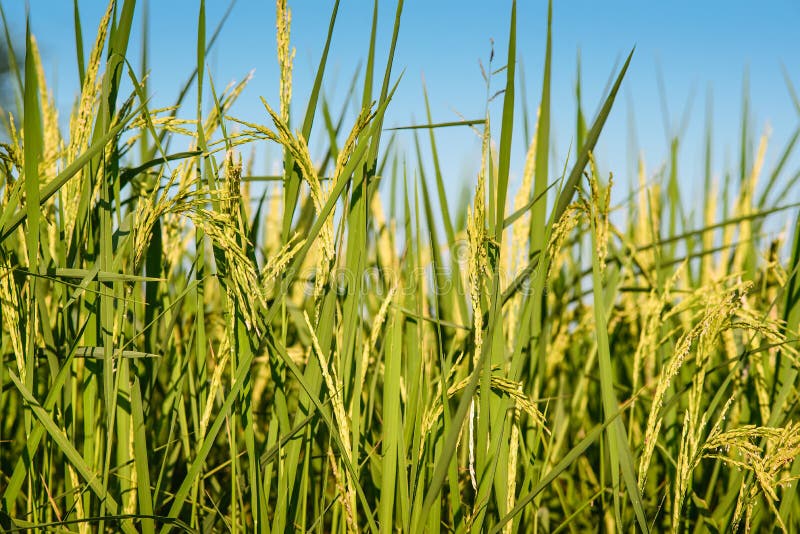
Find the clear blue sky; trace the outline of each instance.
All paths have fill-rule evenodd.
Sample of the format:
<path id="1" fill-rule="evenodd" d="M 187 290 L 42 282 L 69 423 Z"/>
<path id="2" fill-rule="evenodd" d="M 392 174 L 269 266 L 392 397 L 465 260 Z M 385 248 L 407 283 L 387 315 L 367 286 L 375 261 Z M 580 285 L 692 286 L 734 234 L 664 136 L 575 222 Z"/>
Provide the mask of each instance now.
<path id="1" fill-rule="evenodd" d="M 795 0 L 637 2 L 630 0 L 556 0 L 554 8 L 553 81 L 553 151 L 562 162 L 574 134 L 576 54 L 581 49 L 584 111 L 592 118 L 613 70 L 635 44 L 637 51 L 597 151 L 603 170 L 615 172 L 618 183 L 627 183 L 632 169 L 631 120 L 651 175 L 665 161 L 667 140 L 656 75 L 660 68 L 666 89 L 670 128 L 676 132 L 690 95 L 694 95 L 681 150 L 681 181 L 694 193 L 702 179 L 702 144 L 707 92 L 712 91 L 716 174 L 737 169 L 743 74 L 749 68 L 752 122 L 757 137 L 768 123 L 773 131 L 767 161 L 772 163 L 799 122 L 783 78 L 782 64 L 796 86 L 800 87 L 800 3 Z M 387 116 L 386 127 L 423 120 L 422 77 L 426 79 L 435 121 L 457 120 L 457 112 L 469 118 L 482 117 L 486 93 L 477 62 L 488 60 L 491 38 L 495 43 L 495 67 L 504 64 L 511 1 L 406 0 L 394 72 L 407 71 Z M 268 1 L 238 0 L 208 64 L 218 86 L 255 71 L 255 77 L 232 114 L 251 120 L 268 122 L 257 97 L 262 96 L 277 105 L 277 64 L 274 40 L 274 4 Z M 151 88 L 155 106 L 169 105 L 195 63 L 197 0 L 150 1 Z M 71 1 L 29 0 L 32 26 L 44 55 L 47 72 L 65 116 L 77 89 Z M 335 102 L 341 96 L 356 66 L 366 57 L 372 2 L 343 0 L 337 22 L 325 87 Z M 292 43 L 296 48 L 294 93 L 298 103 L 305 101 L 324 42 L 332 0 L 289 0 L 293 11 Z M 545 0 L 520 0 L 518 7 L 518 56 L 525 69 L 529 103 L 534 110 L 539 98 L 546 26 Z M 455 195 L 466 182 L 472 187 L 479 157 L 479 142 L 466 128 L 437 131 L 449 190 Z M 83 0 L 80 4 L 87 55 L 105 2 Z M 380 2 L 378 65 L 385 59 L 394 13 L 394 2 Z M 13 34 L 24 37 L 25 1 L 2 1 Z M 518 128 L 511 178 L 518 181 L 524 160 L 522 129 Z M 209 34 L 229 2 L 207 1 Z M 412 135 L 403 133 L 399 141 L 414 161 Z M 139 28 L 130 49 L 136 59 L 141 42 Z M 499 99 L 490 107 L 498 124 L 502 103 Z M 304 110 L 296 107 L 292 114 L 298 121 Z M 493 89 L 501 89 L 505 80 L 497 78 Z M 552 173 L 556 176 L 562 163 L 555 162 Z M 797 171 L 797 157 L 788 170 Z"/>

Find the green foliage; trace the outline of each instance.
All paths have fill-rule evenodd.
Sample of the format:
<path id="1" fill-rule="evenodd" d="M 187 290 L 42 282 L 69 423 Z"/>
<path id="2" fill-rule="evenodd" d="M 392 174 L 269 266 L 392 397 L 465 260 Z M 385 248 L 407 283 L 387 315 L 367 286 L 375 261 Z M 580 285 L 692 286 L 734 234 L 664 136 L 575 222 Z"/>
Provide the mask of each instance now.
<path id="1" fill-rule="evenodd" d="M 75 532 L 114 531 L 513 532 L 798 530 L 800 507 L 793 487 L 800 476 L 797 337 L 800 324 L 800 225 L 794 225 L 788 258 L 781 241 L 764 238 L 767 220 L 796 211 L 798 204 L 770 204 L 794 191 L 798 176 L 786 175 L 799 133 L 789 138 L 773 169 L 764 169 L 766 136 L 752 152 L 750 124 L 744 119 L 736 184 L 713 184 L 710 163 L 712 124 L 707 124 L 706 193 L 701 205 L 683 205 L 674 137 L 669 180 L 663 189 L 641 166 L 636 188 L 625 205 L 629 217 L 617 217 L 610 202 L 611 177 L 600 176 L 592 155 L 634 54 L 628 56 L 592 122 L 585 122 L 577 83 L 576 153 L 556 178 L 550 160 L 553 6 L 546 22 L 544 71 L 534 132 L 523 119 L 527 154 L 520 188 L 510 191 L 511 149 L 518 101 L 527 115 L 527 93 L 517 61 L 515 2 L 504 66 L 486 68 L 487 107 L 483 118 L 436 123 L 425 94 L 425 123 L 398 128 L 414 136 L 415 162 L 402 159 L 382 122 L 401 77 L 392 65 L 404 3 L 398 1 L 386 64 L 378 64 L 378 1 L 374 2 L 365 71 L 356 75 L 341 113 L 330 109 L 324 87 L 328 50 L 336 38 L 337 0 L 308 101 L 292 100 L 291 14 L 284 0 L 276 2 L 280 102 L 264 102 L 263 118 L 228 116 L 247 79 L 220 91 L 204 67 L 220 26 L 207 39 L 205 2 L 198 5 L 196 64 L 173 107 L 153 107 L 147 85 L 146 15 L 140 71 L 126 57 L 137 6 L 133 0 L 110 0 L 87 58 L 76 0 L 75 31 L 81 85 L 67 133 L 61 130 L 33 35 L 27 31 L 24 61 L 10 63 L 22 97 L 7 121 L 10 143 L 0 146 L 0 529 Z M 474 194 L 464 206 L 447 198 L 436 131 L 459 126 L 473 127 L 483 146 Z M 239 153 L 268 144 L 281 147 L 283 171 L 278 177 L 255 176 Z M 498 151 L 492 150 L 490 103 L 497 82 L 503 84 Z M 198 100 L 189 120 L 178 111 L 193 86 Z M 703 213 L 700 227 L 684 216 L 697 208 Z M 732 202 L 722 206 L 714 192 L 722 186 Z M 350 125 L 345 111 L 353 102 L 360 111 Z M 427 150 L 433 158 L 433 176 L 422 165 Z M 290 109 L 305 109 L 301 123 L 293 123 Z M 173 141 L 189 148 L 170 152 Z"/>

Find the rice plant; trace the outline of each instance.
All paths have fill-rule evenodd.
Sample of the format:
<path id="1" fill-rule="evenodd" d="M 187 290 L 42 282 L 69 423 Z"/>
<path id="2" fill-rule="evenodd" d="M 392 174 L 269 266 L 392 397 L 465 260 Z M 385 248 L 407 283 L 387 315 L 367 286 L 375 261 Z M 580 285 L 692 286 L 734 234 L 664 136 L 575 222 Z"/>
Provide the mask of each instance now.
<path id="1" fill-rule="evenodd" d="M 766 223 L 798 214 L 796 175 L 786 168 L 799 134 L 794 133 L 772 168 L 765 168 L 766 135 L 753 151 L 743 142 L 739 177 L 713 184 L 708 156 L 706 197 L 688 206 L 675 170 L 663 185 L 641 159 L 637 176 L 627 182 L 599 173 L 593 153 L 635 52 L 617 70 L 595 117 L 587 121 L 579 104 L 572 155 L 565 170 L 551 162 L 552 4 L 540 28 L 545 30 L 543 82 L 519 189 L 509 188 L 516 109 L 528 110 L 526 91 L 518 91 L 516 2 L 511 5 L 508 48 L 484 72 L 488 95 L 484 118 L 437 124 L 428 105 L 425 122 L 412 126 L 416 160 L 397 151 L 383 119 L 402 76 L 393 62 L 404 2 L 397 2 L 389 50 L 379 55 L 375 1 L 364 71 L 355 76 L 346 100 L 361 112 L 332 111 L 325 89 L 328 50 L 335 37 L 339 1 L 334 3 L 311 94 L 302 102 L 293 93 L 292 16 L 286 0 L 276 0 L 276 52 L 280 68 L 279 102 L 263 102 L 261 116 L 233 117 L 230 110 L 250 78 L 218 88 L 205 67 L 219 28 L 207 26 L 204 1 L 198 2 L 196 59 L 174 104 L 154 103 L 148 91 L 146 59 L 138 69 L 127 59 L 137 7 L 135 0 L 110 0 L 85 56 L 78 1 L 74 5 L 80 87 L 72 110 L 57 110 L 30 26 L 18 57 L 4 25 L 11 59 L 18 106 L 2 114 L 8 142 L 1 145 L 0 220 L 0 526 L 4 531 L 123 532 L 360 532 L 796 531 L 800 527 L 798 381 L 800 221 L 778 240 L 765 231 Z M 436 138 L 439 127 L 472 127 L 482 146 L 472 195 L 464 206 L 447 198 Z M 263 182 L 244 155 L 269 145 L 279 149 L 282 173 Z M 631 194 L 622 205 L 611 204 L 611 188 L 628 186 Z M 488 101 L 502 98 L 502 113 L 492 117 Z M 196 93 L 196 110 L 183 105 L 190 92 Z M 430 177 L 421 162 L 429 155 L 435 166 Z"/>

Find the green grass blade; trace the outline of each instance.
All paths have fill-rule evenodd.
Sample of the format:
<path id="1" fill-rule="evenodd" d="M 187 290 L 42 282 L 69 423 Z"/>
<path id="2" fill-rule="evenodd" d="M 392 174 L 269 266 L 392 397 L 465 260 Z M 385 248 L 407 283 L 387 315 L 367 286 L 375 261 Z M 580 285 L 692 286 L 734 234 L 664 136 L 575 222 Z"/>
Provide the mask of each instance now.
<path id="1" fill-rule="evenodd" d="M 496 199 L 497 205 L 495 213 L 494 230 L 494 238 L 499 244 L 502 240 L 503 221 L 505 217 L 505 209 L 508 186 L 510 165 L 514 115 L 515 94 L 516 52 L 516 0 L 512 2 L 506 73 L 506 82 L 504 95 L 500 143 L 498 157 L 499 163 L 497 179 L 497 194 Z M 549 71 L 545 71 L 545 76 L 549 83 Z"/>
<path id="2" fill-rule="evenodd" d="M 141 396 L 139 379 L 134 376 L 131 391 L 131 409 L 133 424 L 134 459 L 136 468 L 137 482 L 136 492 L 138 500 L 139 512 L 143 516 L 141 528 L 143 533 L 152 534 L 155 530 L 153 520 L 146 517 L 154 515 L 149 473 L 149 451 L 147 447 L 146 423 L 144 417 L 144 410 Z"/>
<path id="3" fill-rule="evenodd" d="M 26 242 L 28 251 L 29 269 L 33 272 L 38 272 L 40 217 L 40 195 L 39 166 L 43 149 L 43 137 L 37 73 L 29 20 L 26 24 L 25 84 L 26 90 L 24 94 L 24 130 L 25 136 L 24 155 L 25 186 L 27 223 Z"/>
<path id="4" fill-rule="evenodd" d="M 584 170 L 589 162 L 589 157 L 598 140 L 605 122 L 609 115 L 615 99 L 633 56 L 635 47 L 627 57 L 613 85 L 589 131 L 582 149 L 578 154 L 575 164 L 558 198 L 551 220 L 558 221 L 566 210 L 571 202 Z"/>
<path id="5" fill-rule="evenodd" d="M 387 128 L 384 130 L 389 131 L 410 130 L 425 129 L 432 130 L 442 128 L 465 126 L 476 126 L 485 124 L 485 119 L 464 120 L 433 123 L 430 118 L 430 113 L 427 120 L 430 122 L 423 124 L 418 124 Z M 427 91 L 425 91 L 426 104 L 427 102 Z"/>
<path id="6" fill-rule="evenodd" d="M 83 86 L 85 77 L 85 68 L 84 51 L 82 29 L 78 4 L 78 0 L 74 0 L 73 5 L 73 21 L 76 50 L 78 72 L 80 85 Z"/>

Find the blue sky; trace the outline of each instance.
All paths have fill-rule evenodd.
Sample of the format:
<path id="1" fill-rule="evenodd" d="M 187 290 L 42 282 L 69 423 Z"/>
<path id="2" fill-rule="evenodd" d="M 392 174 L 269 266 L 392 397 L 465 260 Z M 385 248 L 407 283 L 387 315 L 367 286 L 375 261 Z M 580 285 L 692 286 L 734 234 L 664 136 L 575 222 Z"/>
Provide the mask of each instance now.
<path id="1" fill-rule="evenodd" d="M 644 153 L 651 177 L 667 155 L 667 129 L 657 80 L 659 69 L 664 83 L 670 132 L 677 132 L 687 101 L 691 103 L 688 126 L 682 137 L 680 177 L 689 194 L 696 193 L 702 180 L 702 149 L 707 93 L 713 93 L 714 173 L 737 172 L 744 71 L 748 68 L 753 132 L 757 138 L 768 124 L 772 130 L 767 169 L 799 122 L 784 81 L 782 64 L 796 86 L 800 87 L 800 2 L 789 0 L 763 2 L 705 1 L 635 2 L 631 0 L 555 0 L 553 30 L 553 152 L 558 158 L 551 167 L 555 179 L 574 134 L 576 55 L 581 50 L 584 110 L 591 119 L 613 72 L 635 44 L 637 51 L 597 151 L 602 170 L 615 172 L 617 183 L 628 183 L 637 151 L 633 149 L 630 124 L 635 124 L 638 148 Z M 387 116 L 386 127 L 423 120 L 422 79 L 427 83 L 435 122 L 482 117 L 487 94 L 477 61 L 486 62 L 494 39 L 496 68 L 505 62 L 511 1 L 406 0 L 394 70 L 406 72 Z M 238 0 L 208 63 L 216 84 L 221 86 L 254 70 L 254 78 L 232 114 L 250 120 L 268 122 L 258 96 L 277 104 L 277 64 L 274 41 L 274 3 L 265 1 Z M 154 106 L 170 105 L 195 62 L 197 0 L 150 1 L 151 88 Z M 29 0 L 32 25 L 45 58 L 46 71 L 65 116 L 78 89 L 72 19 L 72 1 Z M 325 87 L 334 102 L 339 101 L 356 67 L 366 57 L 372 2 L 343 0 L 334 34 Z M 299 121 L 325 37 L 332 0 L 289 1 L 293 11 L 292 44 L 296 49 L 294 118 Z M 539 100 L 546 25 L 546 1 L 522 0 L 518 4 L 518 57 L 525 70 L 528 102 L 534 110 Z M 457 194 L 467 184 L 471 189 L 479 159 L 479 142 L 471 131 L 463 128 L 437 131 L 449 193 Z M 378 65 L 383 65 L 394 15 L 395 3 L 381 1 L 379 21 Z M 105 2 L 84 1 L 80 3 L 87 55 Z M 13 35 L 24 37 L 25 1 L 2 1 Z M 519 180 L 527 143 L 518 127 L 512 166 L 512 180 Z M 229 2 L 207 1 L 209 34 Z M 398 145 L 409 152 L 410 169 L 416 161 L 411 134 L 401 134 Z M 142 41 L 139 29 L 130 48 L 132 58 L 137 58 Z M 502 103 L 499 98 L 490 108 L 498 124 Z M 492 89 L 502 89 L 504 78 L 497 77 Z M 788 170 L 796 172 L 798 158 Z"/>

